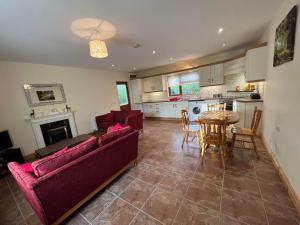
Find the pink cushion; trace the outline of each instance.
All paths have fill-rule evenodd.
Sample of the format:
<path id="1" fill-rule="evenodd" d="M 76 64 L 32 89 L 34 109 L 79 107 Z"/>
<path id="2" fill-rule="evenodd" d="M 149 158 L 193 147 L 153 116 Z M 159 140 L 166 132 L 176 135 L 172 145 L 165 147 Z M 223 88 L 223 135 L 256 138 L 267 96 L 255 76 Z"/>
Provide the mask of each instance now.
<path id="1" fill-rule="evenodd" d="M 54 154 L 41 159 L 36 161 L 32 163 L 33 171 L 34 169 L 34 174 L 38 177 L 42 176 L 78 158 L 90 152 L 98 147 L 97 137 L 92 137 L 87 140 L 73 147 L 66 150 L 62 149 L 63 150 L 60 154 Z"/>
<path id="2" fill-rule="evenodd" d="M 117 124 L 113 126 L 108 128 L 107 133 L 114 132 L 119 130 L 125 127 L 123 126 L 119 123 L 117 123 Z"/>
<path id="3" fill-rule="evenodd" d="M 68 149 L 68 147 L 66 147 L 54 153 L 55 154 L 52 154 L 57 156 L 65 153 Z"/>
<path id="4" fill-rule="evenodd" d="M 112 132 L 102 135 L 99 139 L 99 147 L 101 147 L 119 138 L 128 134 L 133 131 L 131 127 L 127 126 L 120 129 L 118 131 Z"/>
<path id="5" fill-rule="evenodd" d="M 20 169 L 24 172 L 29 172 L 34 173 L 34 171 L 31 163 L 25 163 L 20 165 Z"/>

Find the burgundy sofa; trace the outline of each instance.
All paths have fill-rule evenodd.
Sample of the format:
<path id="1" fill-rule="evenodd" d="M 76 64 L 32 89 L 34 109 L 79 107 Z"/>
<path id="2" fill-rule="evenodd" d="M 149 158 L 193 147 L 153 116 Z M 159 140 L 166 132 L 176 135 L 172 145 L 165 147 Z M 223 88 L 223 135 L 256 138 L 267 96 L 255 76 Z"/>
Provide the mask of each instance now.
<path id="1" fill-rule="evenodd" d="M 130 128 L 130 132 L 117 136 L 113 133 L 107 134 L 109 136 L 105 141 L 97 143 L 94 149 L 74 160 L 50 172 L 38 177 L 33 172 L 25 172 L 21 168 L 21 164 L 14 162 L 9 164 L 8 166 L 13 176 L 17 182 L 21 190 L 43 224 L 47 225 L 54 224 L 59 224 L 73 212 L 103 188 L 116 177 L 131 166 L 136 164 L 138 149 L 138 138 L 139 132 Z"/>
<path id="2" fill-rule="evenodd" d="M 111 112 L 104 115 L 96 116 L 95 118 L 98 129 L 101 132 L 106 132 L 108 128 L 108 127 L 113 126 L 118 123 L 122 125 L 128 125 L 133 128 L 133 129 L 142 131 L 143 129 L 143 113 L 139 110 L 132 110 L 130 111 L 111 111 Z"/>

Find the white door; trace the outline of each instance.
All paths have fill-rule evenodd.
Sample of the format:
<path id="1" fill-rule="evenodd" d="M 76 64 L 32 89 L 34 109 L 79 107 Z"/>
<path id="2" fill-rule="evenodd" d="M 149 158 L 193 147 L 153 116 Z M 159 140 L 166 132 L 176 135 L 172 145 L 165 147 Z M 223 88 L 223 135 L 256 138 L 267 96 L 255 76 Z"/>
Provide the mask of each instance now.
<path id="1" fill-rule="evenodd" d="M 206 67 L 202 67 L 199 69 L 200 83 L 200 87 L 207 86 L 211 85 L 211 66 L 204 66 Z"/>
<path id="2" fill-rule="evenodd" d="M 223 64 L 216 64 L 218 65 L 213 65 L 211 68 L 212 72 L 211 70 L 211 84 L 214 85 L 219 85 L 224 84 L 224 79 Z"/>

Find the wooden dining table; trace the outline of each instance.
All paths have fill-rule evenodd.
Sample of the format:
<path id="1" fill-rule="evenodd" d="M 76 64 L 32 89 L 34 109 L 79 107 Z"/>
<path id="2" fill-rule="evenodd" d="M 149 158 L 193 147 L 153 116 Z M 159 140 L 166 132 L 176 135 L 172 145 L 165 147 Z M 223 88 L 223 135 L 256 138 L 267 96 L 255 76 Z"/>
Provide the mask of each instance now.
<path id="1" fill-rule="evenodd" d="M 227 117 L 228 121 L 228 124 L 234 124 L 239 122 L 239 114 L 238 112 L 228 111 L 206 111 L 201 113 L 200 114 L 198 118 L 199 119 L 208 119 L 208 120 L 212 119 L 216 119 L 223 120 Z"/>

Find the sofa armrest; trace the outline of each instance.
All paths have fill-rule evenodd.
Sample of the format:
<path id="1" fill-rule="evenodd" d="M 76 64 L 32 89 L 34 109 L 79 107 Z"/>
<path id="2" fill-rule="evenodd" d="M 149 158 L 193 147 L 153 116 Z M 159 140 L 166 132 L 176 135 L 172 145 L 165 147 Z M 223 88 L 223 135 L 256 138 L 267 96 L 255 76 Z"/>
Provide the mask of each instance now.
<path id="1" fill-rule="evenodd" d="M 20 164 L 16 162 L 10 162 L 9 164 L 8 162 L 8 167 L 16 181 L 20 184 L 24 185 L 25 187 L 29 189 L 33 189 L 33 188 L 36 184 L 38 179 L 33 173 L 27 172 L 22 171 L 20 167 Z"/>
<path id="2" fill-rule="evenodd" d="M 48 225 L 48 221 L 43 205 L 38 197 L 37 197 L 35 188 L 39 185 L 39 180 L 33 173 L 21 171 L 20 164 L 15 162 L 12 162 L 8 164 L 8 167 L 17 183 L 20 189 L 25 197 L 32 207 L 43 224 Z"/>

